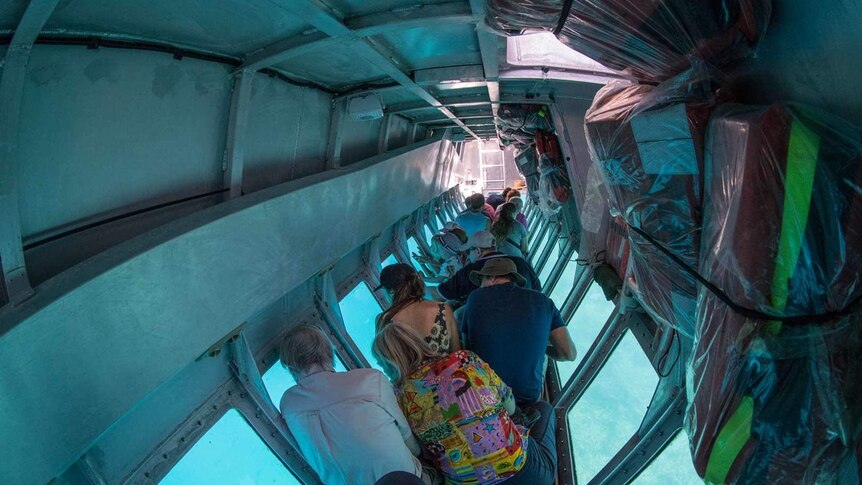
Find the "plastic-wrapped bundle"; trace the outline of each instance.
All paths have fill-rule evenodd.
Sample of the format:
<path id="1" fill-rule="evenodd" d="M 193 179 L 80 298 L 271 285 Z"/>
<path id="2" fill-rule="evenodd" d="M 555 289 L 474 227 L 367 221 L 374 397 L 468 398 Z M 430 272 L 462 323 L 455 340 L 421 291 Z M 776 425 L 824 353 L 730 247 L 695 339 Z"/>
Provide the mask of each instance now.
<path id="1" fill-rule="evenodd" d="M 691 58 L 701 59 L 717 65 L 748 54 L 763 35 L 771 14 L 771 0 L 572 0 L 568 12 L 564 12 L 566 0 L 531 0 L 522 2 L 509 0 L 488 0 L 486 22 L 493 28 L 511 34 L 540 30 L 552 31 L 565 45 L 611 68 L 626 72 L 638 80 L 661 81 L 687 69 Z"/>
<path id="2" fill-rule="evenodd" d="M 708 483 L 856 483 L 855 457 L 860 443 L 862 402 L 862 311 L 858 302 L 862 291 L 862 137 L 853 127 L 806 109 L 777 104 L 769 107 L 726 105 L 716 111 L 709 128 L 700 274 L 715 287 L 700 286 L 695 344 L 688 370 L 689 407 L 686 420 L 696 468 Z"/>
<path id="3" fill-rule="evenodd" d="M 608 190 L 612 211 L 620 214 L 635 230 L 630 230 L 631 262 L 639 301 L 656 321 L 672 326 L 687 336 L 693 336 L 697 288 L 695 280 L 636 230 L 639 229 L 671 251 L 693 269 L 697 266 L 699 258 L 703 175 L 703 140 L 709 115 L 714 106 L 704 71 L 690 71 L 655 88 L 643 85 L 630 86 L 619 83 L 610 84 L 598 92 L 585 118 L 586 133 L 592 159 L 602 170 Z"/>
<path id="4" fill-rule="evenodd" d="M 515 161 L 518 170 L 525 179 L 527 186 L 528 195 L 533 202 L 537 203 L 536 195 L 539 190 L 539 183 L 540 175 L 538 169 L 538 162 L 535 150 L 531 148 L 528 148 L 515 155 Z"/>
<path id="5" fill-rule="evenodd" d="M 535 147 L 538 158 L 538 164 L 540 176 L 539 185 L 537 193 L 539 207 L 548 215 L 555 213 L 568 201 L 571 195 L 571 184 L 567 176 L 558 139 L 554 133 L 537 129 L 535 137 Z"/>
<path id="6" fill-rule="evenodd" d="M 501 129 L 514 132 L 519 131 L 533 136 L 537 130 L 553 131 L 553 127 L 550 120 L 550 114 L 546 105 L 503 105 L 498 112 L 498 116 Z"/>
<path id="7" fill-rule="evenodd" d="M 566 0 L 486 0 L 486 23 L 490 28 L 509 34 L 518 35 L 525 32 L 542 30 L 553 31 L 559 23 Z"/>
<path id="8" fill-rule="evenodd" d="M 497 119 L 501 140 L 505 146 L 513 145 L 520 151 L 533 144 L 537 131 L 553 131 L 549 109 L 544 105 L 503 105 L 498 113 Z"/>

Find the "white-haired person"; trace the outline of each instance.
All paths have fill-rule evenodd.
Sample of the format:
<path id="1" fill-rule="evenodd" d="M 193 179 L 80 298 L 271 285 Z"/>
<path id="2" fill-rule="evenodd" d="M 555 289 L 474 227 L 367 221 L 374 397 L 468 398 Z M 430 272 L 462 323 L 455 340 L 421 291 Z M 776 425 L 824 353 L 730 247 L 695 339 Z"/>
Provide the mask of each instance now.
<path id="1" fill-rule="evenodd" d="M 411 427 L 422 443 L 423 457 L 433 462 L 449 483 L 468 483 L 489 484 L 504 481 L 511 484 L 551 485 L 556 479 L 556 448 L 554 438 L 555 419 L 551 405 L 542 402 L 537 408 L 539 418 L 528 431 L 513 421 L 516 405 L 512 392 L 488 364 L 472 352 L 462 350 L 443 356 L 434 352 L 414 329 L 393 321 L 381 329 L 374 340 L 372 353 L 397 387 L 398 401 Z"/>
<path id="2" fill-rule="evenodd" d="M 302 454 L 325 484 L 372 484 L 388 474 L 399 471 L 422 477 L 423 467 L 416 457 L 420 451 L 420 446 L 397 403 L 393 388 L 385 376 L 378 370 L 365 368 L 341 372 L 334 371 L 334 350 L 327 336 L 317 327 L 310 325 L 298 325 L 290 330 L 280 348 L 281 361 L 298 383 L 286 391 L 280 401 L 280 410 L 290 430 L 298 441 Z"/>

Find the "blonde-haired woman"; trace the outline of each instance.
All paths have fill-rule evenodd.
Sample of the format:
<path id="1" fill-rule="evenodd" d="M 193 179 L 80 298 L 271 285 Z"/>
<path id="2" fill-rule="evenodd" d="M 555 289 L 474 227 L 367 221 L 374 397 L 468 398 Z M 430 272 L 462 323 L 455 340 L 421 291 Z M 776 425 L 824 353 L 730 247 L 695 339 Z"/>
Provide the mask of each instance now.
<path id="1" fill-rule="evenodd" d="M 373 345 L 373 354 L 395 385 L 399 404 L 415 434 L 419 437 L 425 457 L 432 461 L 448 482 L 489 484 L 501 482 L 537 485 L 554 483 L 556 473 L 556 452 L 553 436 L 553 410 L 545 403 L 544 414 L 530 432 L 543 434 L 537 438 L 528 438 L 524 428 L 515 424 L 511 417 L 517 408 L 511 391 L 488 365 L 472 352 L 462 350 L 443 356 L 435 354 L 415 330 L 393 321 L 379 330 Z"/>

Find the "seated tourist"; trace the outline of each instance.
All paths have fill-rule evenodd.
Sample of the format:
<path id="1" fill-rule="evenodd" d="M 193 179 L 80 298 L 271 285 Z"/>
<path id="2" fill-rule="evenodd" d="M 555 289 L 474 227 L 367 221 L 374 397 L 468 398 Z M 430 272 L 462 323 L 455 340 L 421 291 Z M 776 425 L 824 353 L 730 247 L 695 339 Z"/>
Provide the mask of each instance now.
<path id="1" fill-rule="evenodd" d="M 470 349 L 491 365 L 504 381 L 511 387 L 519 405 L 533 403 L 540 399 L 543 386 L 546 354 L 555 360 L 570 361 L 576 358 L 575 346 L 553 301 L 541 292 L 524 288 L 525 281 L 510 258 L 495 258 L 486 261 L 481 270 L 471 272 L 470 277 L 473 283 L 481 287 L 470 293 L 461 318 L 460 326 L 464 339 L 464 346 Z"/>
<path id="2" fill-rule="evenodd" d="M 280 349 L 282 363 L 290 372 L 298 384 L 285 391 L 280 403 L 280 410 L 290 430 L 298 441 L 302 453 L 324 484 L 337 484 L 372 483 L 394 471 L 403 471 L 419 477 L 423 474 L 421 464 L 415 456 L 419 454 L 420 447 L 396 401 L 392 386 L 383 374 L 375 369 L 359 369 L 343 372 L 334 372 L 334 350 L 328 338 L 319 328 L 309 325 L 299 325 L 290 330 Z"/>
<path id="3" fill-rule="evenodd" d="M 472 352 L 461 351 L 445 356 L 438 355 L 429 348 L 418 333 L 400 323 L 391 323 L 379 332 L 373 344 L 373 353 L 396 386 L 400 405 L 412 428 L 421 441 L 424 457 L 433 462 L 449 483 L 497 483 L 501 481 L 511 484 L 551 485 L 556 479 L 556 448 L 554 436 L 555 420 L 553 410 L 547 402 L 535 407 L 539 417 L 528 432 L 511 419 L 516 407 L 511 391 L 490 366 Z"/>
<path id="4" fill-rule="evenodd" d="M 503 189 L 502 193 L 498 193 L 494 192 L 489 194 L 486 198 L 486 203 L 492 206 L 495 210 L 498 206 L 507 201 L 507 196 L 508 192 L 512 190 L 509 186 Z"/>
<path id="5" fill-rule="evenodd" d="M 467 208 L 458 215 L 454 222 L 458 224 L 466 233 L 469 238 L 476 232 L 489 229 L 491 222 L 491 218 L 484 211 L 485 204 L 483 195 L 477 193 L 468 197 L 465 201 Z"/>
<path id="6" fill-rule="evenodd" d="M 525 258 L 527 253 L 528 241 L 528 233 L 524 226 L 517 222 L 516 217 L 518 210 L 515 204 L 508 202 L 500 205 L 499 216 L 492 226 L 491 231 L 495 237 L 500 251 L 510 256 Z"/>
<path id="7" fill-rule="evenodd" d="M 519 196 L 511 196 L 508 201 L 510 203 L 515 204 L 517 210 L 515 219 L 527 230 L 529 230 L 529 226 L 525 214 L 523 213 L 524 203 L 523 199 Z M 512 193 L 519 193 L 513 190 Z M 499 210 L 498 213 L 499 216 Z"/>
<path id="8" fill-rule="evenodd" d="M 450 278 L 442 282 L 436 289 L 432 289 L 436 298 L 459 301 L 466 300 L 470 292 L 479 287 L 470 280 L 470 272 L 481 269 L 488 260 L 498 258 L 507 257 L 515 263 L 518 273 L 525 277 L 525 283 L 524 287 L 528 289 L 541 290 L 541 283 L 535 272 L 528 262 L 522 258 L 508 256 L 496 250 L 496 239 L 489 231 L 480 231 L 471 238 L 468 244 L 475 253 L 475 261 L 466 265 Z"/>
<path id="9" fill-rule="evenodd" d="M 424 299 L 425 287 L 423 280 L 411 265 L 398 263 L 383 268 L 380 275 L 381 287 L 389 292 L 392 297 L 392 305 L 377 317 L 376 324 L 377 331 L 392 321 L 397 321 L 409 326 L 421 335 L 432 351 L 442 356 L 461 349 L 460 334 L 452 309 L 448 304 Z"/>
<path id="10" fill-rule="evenodd" d="M 452 222 L 448 222 L 437 234 L 433 235 L 430 241 L 430 255 L 427 257 L 414 251 L 410 256 L 432 274 L 437 276 L 426 278 L 426 280 L 441 281 L 449 277 L 463 267 L 467 260 L 467 255 L 466 251 L 468 239 L 463 229 Z"/>

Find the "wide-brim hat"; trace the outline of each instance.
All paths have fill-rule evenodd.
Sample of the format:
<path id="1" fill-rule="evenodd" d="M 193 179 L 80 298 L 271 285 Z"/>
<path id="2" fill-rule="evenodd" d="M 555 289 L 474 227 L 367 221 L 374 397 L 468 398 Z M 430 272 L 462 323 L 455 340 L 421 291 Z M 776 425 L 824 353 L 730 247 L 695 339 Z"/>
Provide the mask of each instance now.
<path id="1" fill-rule="evenodd" d="M 469 277 L 471 282 L 477 286 L 481 286 L 481 277 L 486 276 L 508 276 L 512 278 L 517 285 L 523 287 L 527 284 L 524 277 L 518 273 L 515 263 L 510 258 L 501 257 L 487 260 L 482 268 L 478 270 L 471 271 Z"/>

